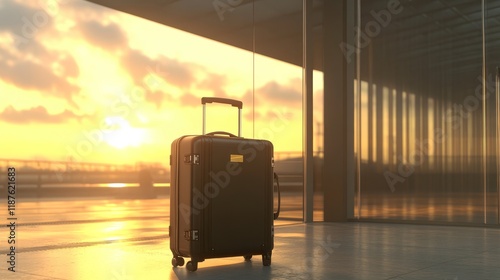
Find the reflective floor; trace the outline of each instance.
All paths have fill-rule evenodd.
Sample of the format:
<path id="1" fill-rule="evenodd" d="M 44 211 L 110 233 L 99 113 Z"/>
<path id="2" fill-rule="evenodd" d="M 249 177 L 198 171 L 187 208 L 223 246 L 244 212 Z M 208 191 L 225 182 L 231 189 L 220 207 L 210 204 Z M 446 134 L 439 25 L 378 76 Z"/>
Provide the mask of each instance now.
<path id="1" fill-rule="evenodd" d="M 500 228 L 408 225 L 371 223 L 326 223 L 304 224 L 291 220 L 281 220 L 276 223 L 275 247 L 271 267 L 262 267 L 260 256 L 254 256 L 251 261 L 245 262 L 242 257 L 213 259 L 200 263 L 196 272 L 189 272 L 184 267 L 172 268 L 168 234 L 169 214 L 169 197 L 151 200 L 118 200 L 96 199 L 81 201 L 66 200 L 20 201 L 17 206 L 16 251 L 16 273 L 9 272 L 7 260 L 7 231 L 2 230 L 3 240 L 0 244 L 0 279 L 240 279 L 454 279 L 500 279 Z"/>

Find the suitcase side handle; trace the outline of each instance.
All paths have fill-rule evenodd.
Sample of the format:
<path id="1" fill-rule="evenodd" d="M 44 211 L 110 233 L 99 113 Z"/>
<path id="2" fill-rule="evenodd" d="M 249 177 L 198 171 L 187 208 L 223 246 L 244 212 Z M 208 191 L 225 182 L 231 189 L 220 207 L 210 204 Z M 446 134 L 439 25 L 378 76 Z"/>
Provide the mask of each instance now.
<path id="1" fill-rule="evenodd" d="M 274 172 L 274 182 L 275 180 L 277 184 L 278 196 L 278 207 L 277 212 L 273 213 L 273 217 L 275 221 L 279 216 L 280 212 L 280 201 L 281 203 L 280 195 L 280 191 L 278 175 Z"/>
<path id="2" fill-rule="evenodd" d="M 232 105 L 234 107 L 238 107 L 238 137 L 241 137 L 241 131 L 242 121 L 241 112 L 243 105 L 242 101 L 235 100 L 226 98 L 208 97 L 202 97 L 201 102 L 203 106 L 203 112 L 202 135 L 205 135 L 206 127 L 206 103 L 219 103 Z"/>
<path id="3" fill-rule="evenodd" d="M 237 107 L 240 109 L 242 109 L 243 103 L 242 105 L 242 101 L 240 101 L 232 99 L 225 98 L 209 97 L 202 97 L 201 101 L 202 105 L 205 105 L 207 103 L 218 103 L 232 105 L 233 107 Z"/>

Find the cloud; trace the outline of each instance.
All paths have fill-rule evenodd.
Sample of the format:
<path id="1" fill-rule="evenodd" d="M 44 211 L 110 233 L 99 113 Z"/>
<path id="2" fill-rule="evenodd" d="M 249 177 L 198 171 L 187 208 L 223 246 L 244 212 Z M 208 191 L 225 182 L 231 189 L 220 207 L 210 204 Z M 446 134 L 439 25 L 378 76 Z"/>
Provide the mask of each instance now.
<path id="1" fill-rule="evenodd" d="M 201 98 L 190 93 L 186 93 L 182 94 L 179 100 L 180 100 L 181 106 L 184 106 L 197 107 L 201 106 Z"/>
<path id="2" fill-rule="evenodd" d="M 225 96 L 227 95 L 223 88 L 227 85 L 227 80 L 226 76 L 218 74 L 212 73 L 208 73 L 204 79 L 199 82 L 198 82 L 197 86 L 202 89 L 207 89 L 213 91 L 213 96 Z"/>
<path id="3" fill-rule="evenodd" d="M 189 92 L 184 92 L 178 99 L 180 106 L 199 107 L 201 106 L 201 100 L 202 96 L 198 96 L 193 94 Z M 252 107 L 251 106 L 251 98 L 249 103 L 245 103 L 245 98 L 240 98 L 232 96 L 229 96 L 224 93 L 217 95 L 213 95 L 213 97 L 225 98 L 239 100 L 243 102 L 243 112 L 247 113 L 247 112 L 251 111 Z M 251 94 L 251 91 L 248 91 L 248 92 L 244 97 L 248 94 Z M 210 95 L 204 95 L 207 96 L 212 96 Z M 246 113 L 245 116 L 246 118 Z M 250 118 L 251 120 L 251 115 Z"/>
<path id="4" fill-rule="evenodd" d="M 87 1 L 83 1 L 64 1 L 65 13 L 68 13 L 70 17 L 85 20 L 100 20 L 122 13 L 118 11 L 107 7 L 102 5 Z M 57 0 L 55 1 L 61 1 Z"/>
<path id="5" fill-rule="evenodd" d="M 294 113 L 285 109 L 285 110 L 278 111 L 274 110 L 269 110 L 267 111 L 265 116 L 259 116 L 261 117 L 265 117 L 267 121 L 268 120 L 280 119 L 283 120 L 292 120 L 294 117 Z"/>
<path id="6" fill-rule="evenodd" d="M 67 78 L 76 78 L 79 74 L 79 68 L 73 57 L 68 52 L 52 51 L 44 46 L 41 38 L 47 35 L 52 36 L 58 32 L 54 27 L 54 15 L 55 1 L 40 1 L 36 3 L 24 4 L 14 1 L 1 1 L 0 6 L 0 33 L 6 33 L 12 38 L 14 43 L 0 43 L 0 79 L 4 82 L 9 83 L 21 89 L 30 90 L 36 90 L 43 94 L 65 99 L 71 104 L 76 107 L 73 97 L 81 91 L 77 85 L 69 82 Z"/>
<path id="7" fill-rule="evenodd" d="M 289 84 L 285 85 L 280 84 L 274 81 L 269 82 L 257 90 L 256 96 L 260 100 L 265 101 L 273 106 L 278 106 L 283 105 L 295 107 L 300 108 L 302 101 L 302 97 L 301 88 L 297 86 L 295 79 L 290 80 Z"/>
<path id="8" fill-rule="evenodd" d="M 251 121 L 255 118 L 255 120 L 265 120 L 277 118 L 277 112 L 285 111 L 289 113 L 279 118 L 293 119 L 294 115 L 288 111 L 301 108 L 302 97 L 301 93 L 297 88 L 297 84 L 294 78 L 284 85 L 273 81 L 266 84 L 257 90 L 255 96 L 251 89 L 247 90 L 242 96 L 230 96 L 223 90 L 217 92 L 219 93 L 211 95 L 216 97 L 234 99 L 239 100 L 243 102 L 243 116 L 246 120 Z M 201 97 L 191 91 L 186 91 L 177 98 L 175 98 L 163 92 L 146 93 L 146 100 L 155 103 L 159 109 L 161 103 L 167 100 L 177 102 L 179 106 L 194 107 L 199 107 Z M 211 73 L 207 73 L 205 78 L 194 85 L 199 86 L 194 90 L 209 90 L 215 87 L 214 94 L 216 90 L 226 84 L 226 78 L 222 75 Z M 255 102 L 255 112 L 253 112 L 253 102 Z"/>
<path id="9" fill-rule="evenodd" d="M 5 31 L 16 34 L 18 36 L 29 38 L 35 35 L 36 31 L 41 28 L 45 28 L 52 23 L 50 11 L 44 10 L 48 7 L 43 6 L 39 6 L 35 8 L 24 5 L 15 1 L 2 1 L 0 4 L 0 31 Z"/>
<path id="10" fill-rule="evenodd" d="M 151 103 L 155 104 L 157 109 L 160 109 L 164 101 L 171 101 L 173 98 L 169 95 L 161 91 L 146 91 L 145 96 L 145 100 Z"/>
<path id="11" fill-rule="evenodd" d="M 166 57 L 161 57 L 158 61 L 158 63 L 155 69 L 155 74 L 160 76 L 162 78 L 167 82 L 174 85 L 178 86 L 182 88 L 189 88 L 195 80 L 194 74 L 191 68 L 191 64 L 187 63 L 183 63 L 175 59 L 171 59 Z"/>
<path id="12" fill-rule="evenodd" d="M 195 69 L 200 68 L 192 63 L 184 63 L 177 60 L 162 56 L 154 59 L 146 55 L 139 50 L 130 49 L 125 51 L 121 58 L 121 63 L 134 81 L 136 85 L 146 89 L 145 97 L 147 101 L 155 105 L 157 109 L 161 108 L 163 102 L 176 100 L 172 96 L 162 90 L 162 86 L 165 82 L 171 86 L 186 90 L 196 84 Z M 187 96 L 183 96 L 176 101 L 188 106 L 193 106 L 190 100 L 197 97 L 187 92 Z"/>
<path id="13" fill-rule="evenodd" d="M 56 63 L 56 67 L 58 67 L 58 71 L 56 71 L 60 73 L 60 76 L 73 77 L 78 77 L 79 75 L 79 68 L 77 63 L 74 58 L 70 55 L 66 54 L 60 54 L 59 59 Z"/>
<path id="14" fill-rule="evenodd" d="M 276 113 L 272 113 L 276 110 L 286 109 L 287 110 L 300 109 L 302 105 L 301 83 L 300 79 L 292 79 L 286 84 L 281 84 L 275 81 L 269 82 L 257 89 L 256 88 L 255 95 L 252 90 L 247 90 L 244 95 L 240 99 L 244 104 L 245 112 L 244 116 L 246 120 L 251 121 L 253 120 L 252 109 L 252 103 L 255 102 L 255 119 L 271 119 L 275 118 Z M 293 114 L 289 113 L 285 118 L 293 118 Z"/>
<path id="15" fill-rule="evenodd" d="M 0 120 L 7 122 L 19 124 L 34 123 L 62 123 L 67 121 L 71 119 L 75 119 L 79 120 L 83 117 L 77 115 L 70 111 L 66 110 L 60 113 L 56 114 L 51 114 L 47 111 L 45 107 L 41 106 L 35 107 L 25 110 L 17 110 L 12 106 L 7 106 L 4 111 L 0 113 Z"/>
<path id="16" fill-rule="evenodd" d="M 36 40 L 30 40 L 20 45 L 19 45 L 17 49 L 18 50 L 17 55 L 11 48 L 10 50 L 10 54 L 12 55 L 16 55 L 21 59 L 26 59 L 26 56 L 31 55 L 31 56 L 36 58 L 40 61 L 49 61 L 51 62 L 54 58 L 54 54 L 50 52 L 47 48 L 38 41 Z M 7 50 L 7 48 L 4 49 Z"/>
<path id="17" fill-rule="evenodd" d="M 8 45 L 10 50 L 17 50 L 23 54 L 31 54 L 35 57 L 42 58 L 47 56 L 48 52 L 44 46 L 39 41 L 40 34 L 55 31 L 54 24 L 54 15 L 50 5 L 43 1 L 38 1 L 38 5 L 34 6 L 24 5 L 15 1 L 2 1 L 0 4 L 0 33 L 7 33 L 13 42 L 1 45 Z M 33 4 L 34 1 L 29 3 Z"/>
<path id="18" fill-rule="evenodd" d="M 262 114 L 258 111 L 252 112 L 252 110 L 246 110 L 246 113 L 243 114 L 243 118 L 249 121 L 253 121 L 255 117 L 255 120 L 262 118 Z"/>
<path id="19" fill-rule="evenodd" d="M 123 30 L 115 23 L 104 24 L 96 21 L 86 21 L 78 25 L 79 29 L 82 33 L 85 39 L 96 46 L 105 50 L 111 51 L 120 48 L 126 47 L 128 44 L 128 39 L 125 34 Z"/>
<path id="20" fill-rule="evenodd" d="M 243 107 L 246 108 L 252 108 L 253 102 L 254 100 L 253 95 L 253 91 L 251 90 L 247 90 L 243 96 L 239 99 L 243 102 Z"/>
<path id="21" fill-rule="evenodd" d="M 74 77 L 78 75 L 78 68 L 72 56 L 62 55 L 61 58 L 54 61 L 51 61 L 57 69 L 54 72 L 49 62 L 44 64 L 27 59 L 20 59 L 0 48 L 0 76 L 3 81 L 8 82 L 20 88 L 28 90 L 36 90 L 57 97 L 63 98 L 72 103 L 72 95 L 79 92 L 79 87 L 70 83 L 66 80 L 66 76 L 70 76 Z M 56 75 L 55 72 L 59 72 L 60 76 Z"/>
<path id="22" fill-rule="evenodd" d="M 132 49 L 125 53 L 121 59 L 121 62 L 123 66 L 131 76 L 136 82 L 140 82 L 149 72 L 154 73 L 155 69 L 155 63 L 152 59 L 145 55 L 140 51 Z"/>
<path id="23" fill-rule="evenodd" d="M 189 63 L 185 63 L 163 56 L 153 59 L 147 56 L 140 51 L 136 50 L 130 50 L 122 56 L 122 64 L 136 81 L 141 81 L 147 74 L 153 74 L 159 77 L 169 84 L 183 88 L 189 88 L 195 81 L 193 65 Z"/>
<path id="24" fill-rule="evenodd" d="M 266 108 L 260 107 L 258 110 L 256 109 L 254 116 L 253 116 L 251 111 L 246 113 L 245 113 L 244 117 L 249 121 L 253 121 L 253 117 L 255 118 L 255 121 L 259 121 L 266 122 L 272 121 L 279 120 L 287 122 L 293 120 L 295 116 L 293 112 L 286 107 Z"/>

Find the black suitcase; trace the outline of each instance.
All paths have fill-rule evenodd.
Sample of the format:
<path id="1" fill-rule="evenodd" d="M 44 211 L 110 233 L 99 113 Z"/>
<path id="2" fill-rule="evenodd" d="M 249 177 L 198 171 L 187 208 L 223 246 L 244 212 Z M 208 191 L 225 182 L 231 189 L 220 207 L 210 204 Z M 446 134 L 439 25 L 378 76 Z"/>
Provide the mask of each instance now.
<path id="1" fill-rule="evenodd" d="M 223 98 L 204 98 L 202 99 L 203 111 L 203 135 L 182 136 L 172 142 L 171 149 L 170 225 L 169 230 L 170 246 L 173 256 L 172 263 L 173 267 L 185 265 L 183 257 L 192 258 L 185 266 L 190 271 L 197 270 L 198 263 L 210 258 L 242 256 L 249 261 L 253 255 L 262 255 L 263 266 L 269 266 L 274 245 L 274 220 L 279 216 L 279 181 L 273 170 L 274 164 L 272 143 L 266 140 L 241 139 L 241 116 L 242 102 Z M 205 104 L 214 102 L 229 104 L 238 108 L 239 115 L 238 136 L 224 132 L 205 133 Z M 274 214 L 274 180 L 278 186 L 278 210 Z"/>

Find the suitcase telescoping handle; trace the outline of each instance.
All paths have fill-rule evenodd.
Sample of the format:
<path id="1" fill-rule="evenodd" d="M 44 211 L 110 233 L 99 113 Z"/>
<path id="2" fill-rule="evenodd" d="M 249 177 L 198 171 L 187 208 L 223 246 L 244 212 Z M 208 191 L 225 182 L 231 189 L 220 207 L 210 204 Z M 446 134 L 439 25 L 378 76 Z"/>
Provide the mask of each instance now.
<path id="1" fill-rule="evenodd" d="M 234 107 L 238 107 L 238 137 L 241 137 L 241 112 L 243 105 L 244 104 L 240 101 L 231 99 L 224 98 L 210 97 L 202 97 L 201 102 L 203 106 L 203 119 L 202 134 L 205 135 L 206 125 L 206 103 L 217 103 L 228 104 Z M 226 133 L 222 133 L 218 132 L 217 134 L 224 134 Z"/>

